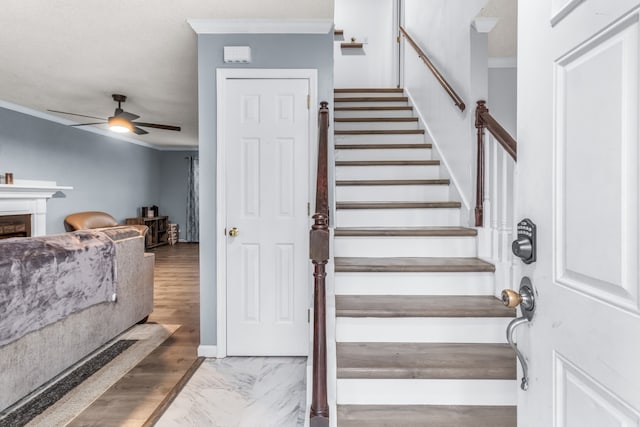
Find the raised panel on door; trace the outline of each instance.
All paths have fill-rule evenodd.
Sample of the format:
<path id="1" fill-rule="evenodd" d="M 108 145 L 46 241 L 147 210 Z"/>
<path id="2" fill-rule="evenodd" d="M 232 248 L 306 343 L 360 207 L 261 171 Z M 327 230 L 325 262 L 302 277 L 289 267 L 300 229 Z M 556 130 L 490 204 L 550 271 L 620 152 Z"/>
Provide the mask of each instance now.
<path id="1" fill-rule="evenodd" d="M 602 301 L 637 311 L 638 307 L 638 190 L 638 20 L 633 16 L 616 25 L 604 34 L 589 41 L 557 62 L 556 94 L 558 113 L 555 148 L 556 164 L 555 204 L 556 238 L 556 282 Z M 598 108 L 597 126 L 585 126 L 585 116 L 596 103 L 605 108 Z M 588 241 L 598 245 L 585 244 L 585 232 L 588 232 Z"/>
<path id="2" fill-rule="evenodd" d="M 640 426 L 640 365 L 637 360 L 640 349 L 640 282 L 639 278 L 640 202 L 639 147 L 640 107 L 639 69 L 640 61 L 640 2 L 636 0 L 607 1 L 603 0 L 544 0 L 540 2 L 520 2 L 519 14 L 518 173 L 518 211 L 520 217 L 529 217 L 538 225 L 538 261 L 530 265 L 521 264 L 522 274 L 530 277 L 537 291 L 536 314 L 529 328 L 520 329 L 518 341 L 529 362 L 530 385 L 528 391 L 519 391 L 519 427 L 586 427 Z"/>
<path id="3" fill-rule="evenodd" d="M 308 79 L 240 79 L 227 82 L 228 109 L 226 124 L 226 207 L 227 229 L 235 228 L 239 231 L 236 237 L 227 235 L 227 355 L 306 355 L 308 351 L 308 328 L 307 319 L 308 297 L 308 217 L 307 213 L 309 173 L 309 112 L 307 108 Z"/>

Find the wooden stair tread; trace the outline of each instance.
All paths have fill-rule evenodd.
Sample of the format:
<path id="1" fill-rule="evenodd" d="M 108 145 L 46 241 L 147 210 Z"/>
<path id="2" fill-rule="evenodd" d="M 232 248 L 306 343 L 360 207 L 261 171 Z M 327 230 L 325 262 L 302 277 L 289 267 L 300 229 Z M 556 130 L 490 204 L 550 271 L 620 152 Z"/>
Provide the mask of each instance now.
<path id="1" fill-rule="evenodd" d="M 456 257 L 334 257 L 335 268 L 335 272 L 495 272 L 495 266 L 478 258 Z"/>
<path id="2" fill-rule="evenodd" d="M 517 427 L 517 408 L 513 406 L 483 406 L 449 405 L 337 405 L 337 419 L 339 427 L 396 427 L 400 426 L 406 427 Z"/>
<path id="3" fill-rule="evenodd" d="M 395 317 L 491 317 L 515 317 L 516 310 L 505 307 L 502 302 L 493 296 L 475 296 L 411 295 L 336 295 L 336 317 L 380 317 L 384 318 Z"/>
<path id="4" fill-rule="evenodd" d="M 450 208 L 452 209 L 461 208 L 461 202 L 336 202 L 336 209 L 446 209 Z"/>
<path id="5" fill-rule="evenodd" d="M 477 230 L 472 228 L 439 226 L 441 227 L 341 227 L 335 228 L 334 234 L 336 237 L 343 236 L 429 236 L 445 236 L 449 237 L 458 236 L 477 236 Z"/>
<path id="6" fill-rule="evenodd" d="M 400 96 L 396 97 L 395 96 L 383 97 L 377 96 L 379 97 L 373 96 L 361 96 L 357 97 L 340 97 L 334 98 L 334 103 L 337 102 L 408 102 L 408 97 L 404 96 Z"/>
<path id="7" fill-rule="evenodd" d="M 410 144 L 399 143 L 395 144 L 336 144 L 335 149 L 432 149 L 432 143 L 424 143 Z"/>
<path id="8" fill-rule="evenodd" d="M 336 161 L 335 164 L 337 166 L 419 166 L 423 165 L 432 166 L 441 164 L 439 160 L 349 160 L 347 161 Z"/>
<path id="9" fill-rule="evenodd" d="M 424 129 L 398 129 L 394 130 L 338 130 L 334 131 L 334 135 L 399 135 L 397 134 L 405 135 L 420 134 L 424 134 Z"/>
<path id="10" fill-rule="evenodd" d="M 386 185 L 449 185 L 450 183 L 449 179 L 428 179 L 426 180 L 344 180 L 336 181 L 336 186 L 363 186 Z"/>
<path id="11" fill-rule="evenodd" d="M 363 45 L 365 45 L 361 42 L 343 42 L 340 44 L 341 48 L 363 48 Z"/>
<path id="12" fill-rule="evenodd" d="M 403 93 L 404 90 L 401 88 L 338 88 L 334 89 L 334 93 L 367 93 L 365 92 L 372 93 Z"/>
<path id="13" fill-rule="evenodd" d="M 368 117 L 364 118 L 352 117 L 347 118 L 334 118 L 334 122 L 344 122 L 348 123 L 353 122 L 411 122 L 418 122 L 418 117 Z"/>
<path id="14" fill-rule="evenodd" d="M 493 379 L 512 380 L 516 378 L 516 360 L 515 353 L 509 344 L 437 343 L 346 343 L 338 342 L 337 347 L 337 378 L 364 379 Z"/>
<path id="15" fill-rule="evenodd" d="M 413 110 L 413 106 L 358 106 L 356 107 L 335 107 L 334 110 L 339 112 L 342 111 L 384 111 L 388 110 L 393 111 L 406 111 Z"/>

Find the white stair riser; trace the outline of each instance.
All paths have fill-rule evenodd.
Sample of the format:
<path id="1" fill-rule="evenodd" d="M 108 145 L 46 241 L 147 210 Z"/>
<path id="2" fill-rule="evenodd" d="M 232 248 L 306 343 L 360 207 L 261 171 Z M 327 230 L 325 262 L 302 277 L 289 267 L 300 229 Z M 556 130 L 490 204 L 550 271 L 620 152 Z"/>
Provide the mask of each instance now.
<path id="1" fill-rule="evenodd" d="M 413 117 L 414 115 L 413 110 L 372 110 L 352 110 L 342 111 L 338 110 L 334 111 L 334 117 L 339 118 L 356 117 L 360 118 L 375 117 Z"/>
<path id="2" fill-rule="evenodd" d="M 340 92 L 334 93 L 334 99 L 360 97 L 374 97 L 378 98 L 387 97 L 397 97 L 404 96 L 402 92 L 376 92 L 360 91 L 355 92 Z M 362 87 L 357 89 L 363 89 Z"/>
<path id="3" fill-rule="evenodd" d="M 334 107 L 374 107 L 397 106 L 407 106 L 409 102 L 403 101 L 361 101 L 349 102 L 341 101 L 335 98 L 334 103 Z"/>
<path id="4" fill-rule="evenodd" d="M 425 143 L 425 134 L 357 134 L 355 135 L 335 135 L 334 140 L 336 144 L 378 144 L 376 143 L 385 144 L 390 144 L 399 143 L 403 144 L 408 143 Z"/>
<path id="5" fill-rule="evenodd" d="M 394 179 L 398 180 L 411 179 L 438 179 L 440 172 L 439 165 L 428 165 L 404 166 L 400 165 L 386 166 L 372 166 L 367 165 L 363 166 L 336 166 L 335 176 L 337 180 L 390 180 Z"/>
<path id="6" fill-rule="evenodd" d="M 429 272 L 417 273 L 378 273 L 356 272 L 351 273 L 337 272 L 334 279 L 335 287 L 335 293 L 339 295 L 494 295 L 494 273 L 433 273 Z"/>
<path id="7" fill-rule="evenodd" d="M 460 214 L 459 209 L 439 208 L 434 209 L 341 209 L 337 211 L 336 225 L 339 227 L 368 227 L 372 226 L 393 227 L 432 226 L 458 226 L 460 223 Z"/>
<path id="8" fill-rule="evenodd" d="M 517 405 L 517 384 L 515 380 L 432 380 L 410 379 L 337 379 L 337 404 L 411 404 L 507 406 Z"/>
<path id="9" fill-rule="evenodd" d="M 408 129 L 418 129 L 418 121 L 412 121 L 410 122 L 334 122 L 334 130 L 385 130 Z"/>
<path id="10" fill-rule="evenodd" d="M 437 201 L 448 201 L 449 197 L 449 185 L 385 185 L 363 186 L 345 186 L 341 185 L 336 187 L 336 200 L 341 201 L 401 201 L 414 202 Z"/>
<path id="11" fill-rule="evenodd" d="M 451 343 L 506 343 L 505 332 L 511 318 L 362 318 L 337 317 L 336 322 L 336 341 L 341 342 L 386 342 Z"/>
<path id="12" fill-rule="evenodd" d="M 476 248 L 476 242 L 474 237 L 432 237 L 410 236 L 392 236 L 368 237 L 354 236 L 344 237 L 338 236 L 334 238 L 334 256 L 339 257 L 475 257 L 477 253 Z"/>
<path id="13" fill-rule="evenodd" d="M 407 149 L 397 148 L 399 149 L 370 149 L 344 149 L 336 148 L 335 153 L 335 159 L 338 160 L 431 160 L 432 150 L 427 148 Z"/>

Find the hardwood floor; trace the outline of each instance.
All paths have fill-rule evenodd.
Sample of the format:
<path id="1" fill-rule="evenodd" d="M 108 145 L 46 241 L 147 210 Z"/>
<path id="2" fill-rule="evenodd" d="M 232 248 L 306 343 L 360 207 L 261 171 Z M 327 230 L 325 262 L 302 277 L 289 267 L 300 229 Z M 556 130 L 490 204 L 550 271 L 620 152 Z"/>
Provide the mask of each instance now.
<path id="1" fill-rule="evenodd" d="M 133 427 L 153 425 L 164 409 L 176 395 L 181 385 L 201 362 L 196 355 L 199 342 L 199 260 L 198 244 L 181 243 L 174 246 L 164 246 L 152 250 L 156 256 L 155 267 L 154 310 L 148 321 L 164 324 L 178 324 L 182 325 L 178 330 L 75 419 L 69 426 L 80 427 L 92 426 L 101 427 L 122 426 Z"/>

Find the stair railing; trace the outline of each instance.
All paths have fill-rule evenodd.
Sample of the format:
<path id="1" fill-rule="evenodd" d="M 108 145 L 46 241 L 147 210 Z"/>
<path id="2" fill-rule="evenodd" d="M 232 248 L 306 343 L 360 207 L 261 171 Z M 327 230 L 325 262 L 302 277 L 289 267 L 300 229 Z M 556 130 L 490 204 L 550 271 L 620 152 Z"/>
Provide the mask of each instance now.
<path id="1" fill-rule="evenodd" d="M 418 57 L 422 60 L 454 102 L 455 105 L 462 111 L 464 111 L 466 107 L 462 99 L 434 65 L 427 55 L 408 33 L 404 27 L 400 25 L 400 32 L 414 49 L 418 53 Z"/>
<path id="2" fill-rule="evenodd" d="M 475 217 L 475 224 L 486 237 L 487 246 L 484 247 L 485 256 L 493 260 L 496 267 L 496 282 L 507 286 L 511 283 L 512 266 L 515 260 L 511 255 L 511 242 L 513 238 L 514 210 L 514 196 L 515 166 L 517 159 L 517 142 L 498 122 L 490 113 L 484 100 L 479 100 L 477 104 L 475 120 L 475 126 L 477 130 L 477 175 Z M 485 128 L 490 132 L 485 141 Z"/>
<path id="3" fill-rule="evenodd" d="M 328 149 L 329 111 L 327 102 L 322 102 L 319 111 L 319 137 L 315 213 L 312 217 L 314 221 L 310 233 L 310 258 L 314 267 L 314 317 L 312 383 L 312 398 L 310 412 L 310 427 L 329 427 L 329 409 L 327 401 L 327 354 L 326 331 L 326 268 L 330 255 L 329 209 L 328 198 Z"/>
<path id="4" fill-rule="evenodd" d="M 475 126 L 477 130 L 477 165 L 476 188 L 475 226 L 480 227 L 484 226 L 484 216 L 485 206 L 489 200 L 494 204 L 501 202 L 501 207 L 506 216 L 507 202 L 507 187 L 511 181 L 507 175 L 508 169 L 507 154 L 512 158 L 514 163 L 517 161 L 517 142 L 500 124 L 490 113 L 485 100 L 478 100 L 477 104 Z M 485 198 L 485 155 L 489 161 L 488 166 L 490 178 L 489 185 L 491 193 L 490 199 Z M 485 149 L 484 134 L 484 129 L 488 129 L 493 137 L 489 139 L 489 144 Z M 497 206 L 491 210 L 493 219 L 496 220 Z M 498 188 L 498 181 L 500 181 L 501 188 Z"/>

